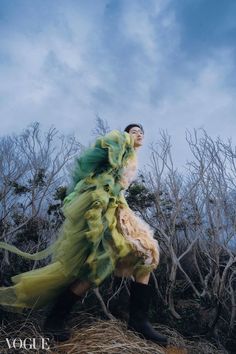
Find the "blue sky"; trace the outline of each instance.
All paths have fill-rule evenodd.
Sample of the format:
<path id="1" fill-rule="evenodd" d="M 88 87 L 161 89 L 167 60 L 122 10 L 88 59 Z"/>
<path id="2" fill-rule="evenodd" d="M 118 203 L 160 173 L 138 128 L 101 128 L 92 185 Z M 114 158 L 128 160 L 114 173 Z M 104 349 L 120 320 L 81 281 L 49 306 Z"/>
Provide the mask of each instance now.
<path id="1" fill-rule="evenodd" d="M 230 0 L 63 0 L 0 0 L 0 102 L 1 134 L 19 132 L 33 121 L 39 121 L 45 129 L 53 125 L 66 134 L 75 133 L 84 145 L 92 140 L 92 134 L 96 114 L 107 120 L 112 129 L 121 128 L 131 122 L 141 122 L 145 128 L 146 146 L 141 153 L 142 161 L 146 160 L 149 143 L 157 141 L 159 129 L 166 129 L 172 137 L 175 161 L 179 166 L 189 157 L 184 139 L 186 129 L 205 128 L 210 135 L 225 138 L 231 137 L 236 145 L 236 0 Z"/>

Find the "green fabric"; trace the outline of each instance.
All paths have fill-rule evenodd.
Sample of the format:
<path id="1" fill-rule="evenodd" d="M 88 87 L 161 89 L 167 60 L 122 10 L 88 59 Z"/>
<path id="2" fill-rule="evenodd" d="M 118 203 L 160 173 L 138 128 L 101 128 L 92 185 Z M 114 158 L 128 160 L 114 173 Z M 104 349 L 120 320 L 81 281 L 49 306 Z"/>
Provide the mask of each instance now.
<path id="1" fill-rule="evenodd" d="M 55 242 L 45 250 L 34 254 L 30 254 L 20 251 L 16 247 L 0 242 L 0 248 L 8 250 L 28 259 L 39 260 L 51 255 L 52 259 L 50 264 L 44 267 L 20 274 L 12 277 L 13 287 L 0 287 L 0 304 L 14 308 L 35 307 L 40 307 L 46 304 L 75 279 L 88 280 L 96 287 L 114 270 L 117 261 L 131 252 L 131 247 L 117 229 L 116 211 L 119 204 L 127 205 L 121 190 L 121 186 L 119 182 L 122 170 L 128 159 L 132 157 L 134 153 L 132 137 L 127 133 L 121 133 L 117 131 L 113 131 L 103 137 L 98 138 L 93 146 L 84 152 L 82 156 L 77 159 L 73 175 L 74 189 L 64 200 L 63 210 L 65 217 L 65 221 Z"/>

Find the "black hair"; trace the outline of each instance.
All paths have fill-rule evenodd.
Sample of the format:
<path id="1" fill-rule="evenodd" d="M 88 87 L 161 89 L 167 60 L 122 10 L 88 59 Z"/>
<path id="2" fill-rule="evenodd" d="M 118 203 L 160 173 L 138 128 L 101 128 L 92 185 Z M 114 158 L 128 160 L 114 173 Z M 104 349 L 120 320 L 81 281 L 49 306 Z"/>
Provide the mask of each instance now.
<path id="1" fill-rule="evenodd" d="M 130 129 L 132 129 L 134 127 L 139 127 L 144 135 L 144 130 L 142 125 L 141 124 L 137 124 L 133 123 L 134 124 L 130 124 L 123 130 L 128 133 L 129 133 Z"/>

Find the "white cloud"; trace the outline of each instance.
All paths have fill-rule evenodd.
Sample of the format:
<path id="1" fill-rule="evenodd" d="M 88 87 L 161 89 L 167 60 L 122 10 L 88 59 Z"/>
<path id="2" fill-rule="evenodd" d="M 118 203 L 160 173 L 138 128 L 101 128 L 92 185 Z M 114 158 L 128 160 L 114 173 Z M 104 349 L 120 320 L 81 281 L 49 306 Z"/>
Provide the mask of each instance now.
<path id="1" fill-rule="evenodd" d="M 95 6 L 80 7 L 71 2 L 61 3 L 53 21 L 42 23 L 41 31 L 33 32 L 6 30 L 4 38 L 1 38 L 1 50 L 8 59 L 4 64 L 0 64 L 1 79 L 0 84 L 0 109 L 2 134 L 20 130 L 32 121 L 37 120 L 47 127 L 53 124 L 61 131 L 67 133 L 75 132 L 85 145 L 90 139 L 96 112 L 109 121 L 111 128 L 122 128 L 131 121 L 141 121 L 146 128 L 147 143 L 157 138 L 159 128 L 167 129 L 173 137 L 176 161 L 179 165 L 187 155 L 184 140 L 185 128 L 205 127 L 210 134 L 229 136 L 236 127 L 236 123 L 233 119 L 236 111 L 235 90 L 229 85 L 228 80 L 234 70 L 231 51 L 224 49 L 198 61 L 193 58 L 187 62 L 181 47 L 181 24 L 177 22 L 171 1 L 151 1 L 145 2 L 123 1 L 119 9 L 106 8 L 106 2 L 101 2 Z M 146 161 L 147 147 L 141 152 L 142 160 Z"/>

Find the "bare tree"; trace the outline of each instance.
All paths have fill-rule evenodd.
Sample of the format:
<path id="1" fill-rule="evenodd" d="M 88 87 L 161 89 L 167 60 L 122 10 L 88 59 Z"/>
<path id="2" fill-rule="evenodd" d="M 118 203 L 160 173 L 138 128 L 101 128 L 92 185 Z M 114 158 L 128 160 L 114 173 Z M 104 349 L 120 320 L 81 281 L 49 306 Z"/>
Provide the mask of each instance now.
<path id="1" fill-rule="evenodd" d="M 209 327 L 214 330 L 223 312 L 225 316 L 225 321 L 229 321 L 230 330 L 232 330 L 235 323 L 235 286 L 236 250 L 235 244 L 236 210 L 236 197 L 235 188 L 236 166 L 235 162 L 236 152 L 230 141 L 224 143 L 219 138 L 214 141 L 203 129 L 202 131 L 186 132 L 186 138 L 193 156 L 192 161 L 188 163 L 188 169 L 185 175 L 179 173 L 175 167 L 172 159 L 170 138 L 166 132 L 162 131 L 158 143 L 151 146 L 151 163 L 148 170 L 144 171 L 143 182 L 147 189 L 154 197 L 150 207 L 137 209 L 142 216 L 154 229 L 160 244 L 163 254 L 163 262 L 166 269 L 166 281 L 164 289 L 160 285 L 156 277 L 156 287 L 164 302 L 169 307 L 170 313 L 179 320 L 180 314 L 176 309 L 177 302 L 174 295 L 178 284 L 182 284 L 183 290 L 191 288 L 192 296 L 204 304 L 210 304 L 212 311 L 211 321 L 209 321 Z"/>
<path id="2" fill-rule="evenodd" d="M 95 123 L 96 125 L 94 129 L 92 130 L 92 134 L 96 136 L 102 136 L 106 134 L 110 131 L 110 128 L 107 121 L 106 120 L 102 118 L 97 114 L 96 117 Z"/>
<path id="3" fill-rule="evenodd" d="M 80 152 L 80 145 L 73 136 L 68 137 L 60 135 L 58 131 L 54 128 L 50 128 L 47 133 L 42 132 L 38 123 L 32 123 L 22 134 L 5 137 L 0 140 L 0 194 L 1 198 L 0 203 L 0 220 L 1 232 L 0 239 L 12 244 L 17 233 L 32 222 L 38 222 L 38 225 L 48 218 L 47 212 L 49 204 L 53 201 L 53 197 L 56 190 L 59 186 L 67 184 L 66 175 L 66 167 L 71 160 Z M 45 233 L 42 232 L 42 238 Z M 30 247 L 30 241 L 27 246 Z"/>

